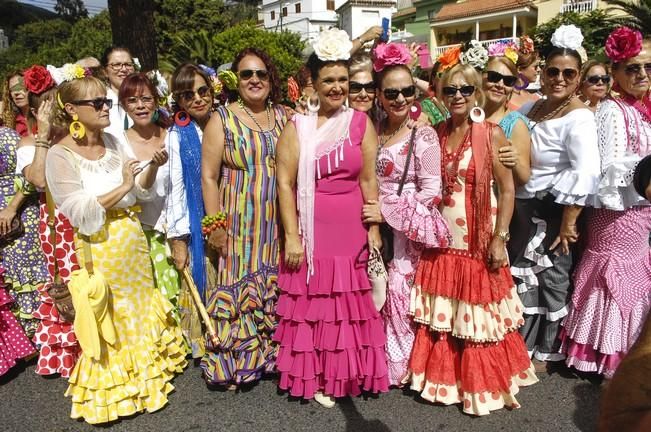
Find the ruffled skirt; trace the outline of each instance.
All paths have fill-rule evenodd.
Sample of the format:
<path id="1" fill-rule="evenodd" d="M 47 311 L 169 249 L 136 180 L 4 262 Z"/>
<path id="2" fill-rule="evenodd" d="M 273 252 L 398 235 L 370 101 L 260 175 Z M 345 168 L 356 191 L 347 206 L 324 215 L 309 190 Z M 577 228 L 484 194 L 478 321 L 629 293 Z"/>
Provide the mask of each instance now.
<path id="1" fill-rule="evenodd" d="M 645 322 L 651 303 L 651 249 L 649 245 L 649 234 L 651 230 L 651 207 L 635 207 L 625 211 L 615 211 L 603 209 L 590 210 L 588 222 L 589 230 L 586 249 L 574 275 L 575 289 L 569 314 L 563 323 L 563 350 L 567 355 L 567 364 L 583 371 L 600 373 L 610 378 L 625 355 L 636 341 Z"/>
<path id="2" fill-rule="evenodd" d="M 446 251 L 428 250 L 422 256 L 412 291 L 410 309 L 415 321 L 419 323 L 410 362 L 412 389 L 419 391 L 425 400 L 447 404 L 462 403 L 464 412 L 475 415 L 485 415 L 504 406 L 520 407 L 515 397 L 521 387 L 538 382 L 522 337 L 516 329 L 524 323 L 522 316 L 523 307 L 512 284 L 510 273 L 506 267 L 491 273 L 484 263 L 467 255 L 465 251 L 451 250 Z"/>
<path id="3" fill-rule="evenodd" d="M 17 360 L 21 359 L 33 353 L 34 348 L 27 337 L 11 311 L 10 306 L 13 300 L 7 293 L 5 289 L 3 277 L 4 269 L 0 268 L 0 376 L 4 375 L 11 367 L 15 366 Z"/>
<path id="4" fill-rule="evenodd" d="M 305 262 L 299 271 L 289 271 L 281 264 L 279 283 L 281 290 L 277 311 L 280 320 L 274 338 L 279 345 L 277 367 L 280 374 L 279 387 L 294 396 L 310 400 L 318 391 L 334 397 L 355 396 L 364 391 L 376 393 L 388 391 L 389 381 L 385 348 L 386 340 L 382 320 L 373 303 L 371 289 L 365 265 L 348 256 L 324 258 L 314 258 L 314 274 L 307 285 L 307 270 Z"/>

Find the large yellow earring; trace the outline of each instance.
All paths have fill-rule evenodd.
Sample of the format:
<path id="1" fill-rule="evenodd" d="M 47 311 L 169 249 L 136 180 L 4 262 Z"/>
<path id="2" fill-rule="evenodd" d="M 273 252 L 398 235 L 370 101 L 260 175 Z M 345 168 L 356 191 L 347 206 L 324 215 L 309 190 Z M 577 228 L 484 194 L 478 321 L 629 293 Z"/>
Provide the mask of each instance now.
<path id="1" fill-rule="evenodd" d="M 69 127 L 69 131 L 71 136 L 76 140 L 80 140 L 84 137 L 86 132 L 83 124 L 78 121 L 78 115 L 73 113 L 72 118 L 72 122 Z"/>

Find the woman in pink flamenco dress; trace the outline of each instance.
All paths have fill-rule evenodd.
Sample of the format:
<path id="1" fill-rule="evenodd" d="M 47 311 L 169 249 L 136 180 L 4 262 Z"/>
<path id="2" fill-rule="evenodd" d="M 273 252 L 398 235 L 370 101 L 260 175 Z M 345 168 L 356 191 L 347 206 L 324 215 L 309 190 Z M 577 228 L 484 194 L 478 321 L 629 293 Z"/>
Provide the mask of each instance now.
<path id="1" fill-rule="evenodd" d="M 0 267 L 0 376 L 4 375 L 9 369 L 16 365 L 16 361 L 24 358 L 34 353 L 35 349 L 21 327 L 16 318 L 10 309 L 10 305 L 14 302 L 13 298 L 7 293 L 3 275 L 5 270 Z"/>
<path id="2" fill-rule="evenodd" d="M 374 169 L 377 141 L 371 122 L 365 114 L 342 106 L 348 92 L 348 72 L 346 61 L 322 61 L 314 53 L 308 62 L 319 99 L 319 109 L 306 116 L 297 114 L 285 129 L 278 143 L 278 182 L 281 214 L 284 228 L 284 255 L 280 267 L 278 284 L 281 289 L 277 310 L 280 321 L 274 337 L 279 346 L 277 367 L 280 374 L 279 387 L 294 396 L 314 400 L 326 407 L 334 407 L 336 397 L 355 396 L 366 390 L 375 393 L 388 391 L 388 375 L 383 322 L 373 303 L 371 287 L 367 274 L 368 247 L 381 247 L 378 225 L 365 226 L 361 221 L 362 205 L 370 200 L 377 200 L 378 194 Z"/>

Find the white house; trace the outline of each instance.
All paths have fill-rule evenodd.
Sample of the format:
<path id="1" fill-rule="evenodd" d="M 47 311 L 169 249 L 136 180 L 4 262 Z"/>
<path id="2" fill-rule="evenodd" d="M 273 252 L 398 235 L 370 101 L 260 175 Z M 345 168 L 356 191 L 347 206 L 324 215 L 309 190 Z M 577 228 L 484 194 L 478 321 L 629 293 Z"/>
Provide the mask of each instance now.
<path id="1" fill-rule="evenodd" d="M 8 48 L 9 46 L 9 42 L 8 37 L 4 34 L 4 30 L 2 29 L 0 29 L 0 50 L 4 50 Z"/>
<path id="2" fill-rule="evenodd" d="M 318 35 L 320 31 L 327 29 L 333 26 L 338 26 L 339 20 L 336 10 L 348 0 L 263 0 L 259 10 L 263 26 L 266 30 L 273 31 L 289 30 L 301 34 L 303 39 L 311 41 Z"/>
<path id="3" fill-rule="evenodd" d="M 381 25 L 383 17 L 391 20 L 392 13 L 395 12 L 396 0 L 348 0 L 335 10 L 339 13 L 340 23 L 340 28 L 346 31 L 353 38 L 357 37 L 364 33 L 369 27 Z"/>

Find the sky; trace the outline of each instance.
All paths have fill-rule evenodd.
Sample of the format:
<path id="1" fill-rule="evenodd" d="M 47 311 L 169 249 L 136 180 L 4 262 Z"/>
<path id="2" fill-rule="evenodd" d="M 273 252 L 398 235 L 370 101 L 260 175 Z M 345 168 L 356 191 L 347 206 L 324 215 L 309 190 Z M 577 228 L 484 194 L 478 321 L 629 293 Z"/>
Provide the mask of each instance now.
<path id="1" fill-rule="evenodd" d="M 83 0 L 90 15 L 94 15 L 98 13 L 107 8 L 107 0 Z M 54 10 L 54 5 L 56 4 L 56 0 L 19 0 L 20 3 L 25 3 L 34 5 L 45 9 Z"/>

